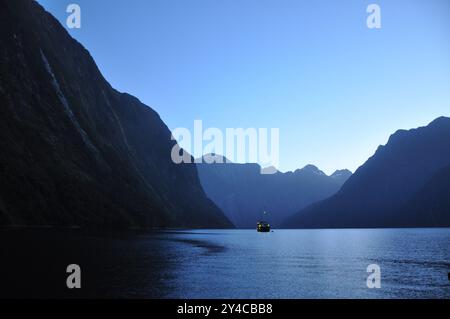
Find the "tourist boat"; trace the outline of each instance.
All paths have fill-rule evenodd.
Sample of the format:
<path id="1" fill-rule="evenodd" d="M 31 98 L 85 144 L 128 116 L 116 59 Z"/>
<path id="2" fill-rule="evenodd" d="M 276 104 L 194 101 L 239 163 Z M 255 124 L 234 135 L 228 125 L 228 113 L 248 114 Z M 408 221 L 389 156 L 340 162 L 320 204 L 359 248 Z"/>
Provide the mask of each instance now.
<path id="1" fill-rule="evenodd" d="M 270 224 L 264 221 L 261 221 L 257 223 L 257 231 L 260 232 L 270 232 L 271 228 L 270 230 Z"/>

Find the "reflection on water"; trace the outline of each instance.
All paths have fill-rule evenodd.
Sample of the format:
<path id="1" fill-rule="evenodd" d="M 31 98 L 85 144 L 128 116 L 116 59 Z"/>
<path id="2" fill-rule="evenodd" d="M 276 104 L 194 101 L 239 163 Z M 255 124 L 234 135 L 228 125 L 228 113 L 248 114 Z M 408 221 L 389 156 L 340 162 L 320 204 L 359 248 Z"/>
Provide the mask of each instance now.
<path id="1" fill-rule="evenodd" d="M 186 298 L 450 298 L 450 284 L 447 275 L 450 270 L 450 229 L 328 230 L 276 230 L 271 233 L 258 233 L 252 230 L 209 230 L 141 232 L 91 233 L 73 230 L 35 229 L 0 229 L 0 268 L 1 274 L 0 297 L 30 297 L 37 298 L 53 297 Z M 66 285 L 66 267 L 70 264 L 79 264 L 82 270 L 82 290 L 67 290 Z M 382 289 L 367 289 L 367 265 L 376 263 L 381 267 Z"/>

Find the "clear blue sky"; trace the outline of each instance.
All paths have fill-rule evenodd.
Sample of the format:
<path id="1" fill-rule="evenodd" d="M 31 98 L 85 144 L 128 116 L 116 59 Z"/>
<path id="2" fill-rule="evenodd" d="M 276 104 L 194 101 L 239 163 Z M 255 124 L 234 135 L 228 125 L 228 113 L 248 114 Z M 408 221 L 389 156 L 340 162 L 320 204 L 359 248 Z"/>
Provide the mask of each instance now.
<path id="1" fill-rule="evenodd" d="M 82 10 L 82 29 L 68 31 L 89 50 L 107 80 L 117 89 L 134 95 L 157 111 L 170 129 L 181 127 L 192 128 L 194 119 L 202 119 L 206 127 L 276 127 L 280 128 L 280 167 L 281 171 L 294 170 L 310 163 L 329 173 L 340 168 L 357 169 L 396 129 L 423 126 L 442 114 L 450 117 L 450 0 L 387 0 L 383 1 L 343 0 L 127 0 L 38 0 L 43 6 L 65 24 L 67 4 L 78 3 Z M 380 4 L 382 11 L 382 27 L 379 31 L 366 28 L 366 6 L 371 3 Z"/>

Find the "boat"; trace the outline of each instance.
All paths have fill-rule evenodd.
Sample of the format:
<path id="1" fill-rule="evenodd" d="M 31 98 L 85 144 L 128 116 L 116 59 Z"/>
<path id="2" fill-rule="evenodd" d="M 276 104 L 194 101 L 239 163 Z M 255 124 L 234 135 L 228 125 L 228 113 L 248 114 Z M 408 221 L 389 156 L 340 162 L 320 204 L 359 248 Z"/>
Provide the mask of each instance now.
<path id="1" fill-rule="evenodd" d="M 260 232 L 269 232 L 271 231 L 270 224 L 264 221 L 261 221 L 257 223 L 257 231 Z"/>

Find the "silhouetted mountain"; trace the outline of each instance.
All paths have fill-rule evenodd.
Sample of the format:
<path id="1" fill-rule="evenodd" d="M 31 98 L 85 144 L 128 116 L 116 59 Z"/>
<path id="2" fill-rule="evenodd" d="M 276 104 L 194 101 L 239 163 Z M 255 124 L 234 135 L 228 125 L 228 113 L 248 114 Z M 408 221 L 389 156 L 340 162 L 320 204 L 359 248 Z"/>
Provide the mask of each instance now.
<path id="1" fill-rule="evenodd" d="M 346 169 L 342 170 L 338 170 L 331 175 L 331 177 L 343 185 L 351 176 L 352 174 L 352 172 Z"/>
<path id="2" fill-rule="evenodd" d="M 407 226 L 414 226 L 419 225 L 423 227 L 431 227 L 435 226 L 446 227 L 450 227 L 450 165 L 445 168 L 438 171 L 426 185 L 417 193 L 411 199 L 401 210 L 399 217 L 407 215 L 408 219 L 402 223 Z"/>
<path id="3" fill-rule="evenodd" d="M 257 164 L 240 164 L 228 163 L 224 160 L 218 161 L 227 164 L 197 164 L 200 180 L 206 193 L 225 213 L 230 220 L 239 228 L 254 228 L 258 220 L 267 219 L 275 227 L 279 226 L 282 221 L 300 209 L 314 202 L 328 197 L 337 192 L 344 182 L 344 175 L 337 178 L 328 176 L 316 167 L 309 165 L 294 172 L 282 173 L 278 172 L 271 175 L 261 174 L 261 167 Z M 266 211 L 267 215 L 262 214 Z"/>
<path id="4" fill-rule="evenodd" d="M 306 208 L 285 222 L 282 226 L 296 228 L 376 227 L 433 226 L 443 226 L 438 221 L 448 220 L 448 216 L 441 217 L 434 222 L 425 222 L 427 214 L 440 197 L 440 187 L 444 184 L 445 178 L 443 169 L 450 164 L 450 118 L 440 117 L 425 127 L 406 131 L 401 129 L 391 136 L 386 146 L 380 146 L 374 155 L 350 177 L 337 194 L 330 198 Z M 416 206 L 415 212 L 405 208 L 411 200 Z M 448 209 L 441 207 L 440 214 L 447 214 Z M 439 201 L 440 205 L 445 205 L 445 198 Z M 417 203 L 412 200 L 417 197 Z"/>
<path id="5" fill-rule="evenodd" d="M 0 1 L 0 186 L 0 223 L 10 225 L 63 225 L 128 227 L 137 226 L 164 227 L 227 227 L 231 224 L 219 209 L 205 195 L 199 181 L 195 165 L 175 165 L 171 160 L 171 150 L 175 144 L 171 139 L 171 134 L 156 112 L 130 95 L 117 92 L 104 79 L 87 50 L 72 38 L 56 20 L 33 0 Z"/>

